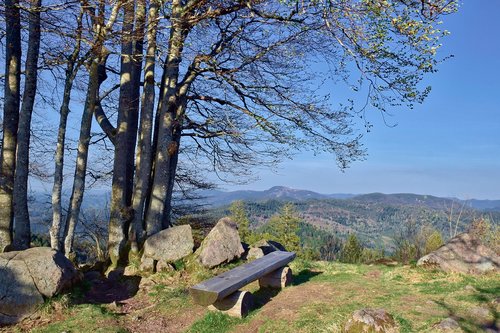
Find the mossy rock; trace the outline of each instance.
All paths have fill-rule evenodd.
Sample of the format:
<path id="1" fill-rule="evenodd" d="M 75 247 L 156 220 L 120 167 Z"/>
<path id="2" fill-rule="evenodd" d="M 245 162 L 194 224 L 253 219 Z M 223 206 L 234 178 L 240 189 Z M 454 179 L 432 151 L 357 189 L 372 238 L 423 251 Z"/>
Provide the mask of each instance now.
<path id="1" fill-rule="evenodd" d="M 344 326 L 344 333 L 395 333 L 399 332 L 399 328 L 392 316 L 383 309 L 362 309 L 354 312 L 351 317 Z"/>

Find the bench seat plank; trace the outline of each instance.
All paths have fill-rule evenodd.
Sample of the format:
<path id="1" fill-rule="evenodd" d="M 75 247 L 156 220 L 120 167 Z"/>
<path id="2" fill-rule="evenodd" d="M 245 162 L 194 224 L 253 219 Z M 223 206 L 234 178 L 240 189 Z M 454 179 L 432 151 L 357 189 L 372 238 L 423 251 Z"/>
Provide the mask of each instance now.
<path id="1" fill-rule="evenodd" d="M 275 251 L 263 257 L 235 268 L 219 275 L 211 279 L 202 282 L 190 288 L 190 293 L 196 303 L 207 306 L 214 303 L 218 300 L 222 299 L 236 291 L 240 288 L 286 265 L 294 259 L 296 255 L 295 252 Z"/>

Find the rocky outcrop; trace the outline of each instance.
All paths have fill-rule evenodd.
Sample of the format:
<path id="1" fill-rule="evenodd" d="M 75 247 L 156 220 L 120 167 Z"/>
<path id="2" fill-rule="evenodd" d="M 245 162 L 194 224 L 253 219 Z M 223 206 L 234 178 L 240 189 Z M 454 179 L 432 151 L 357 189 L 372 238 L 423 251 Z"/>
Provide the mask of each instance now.
<path id="1" fill-rule="evenodd" d="M 41 247 L 28 249 L 24 251 L 17 251 L 0 254 L 0 324 L 10 324 L 15 323 L 30 315 L 37 309 L 39 305 L 43 304 L 44 298 L 50 298 L 69 288 L 81 278 L 73 265 L 64 255 L 49 248 Z"/>
<path id="2" fill-rule="evenodd" d="M 226 217 L 221 219 L 202 242 L 199 249 L 196 251 L 198 259 L 203 266 L 210 268 L 217 266 L 223 263 L 229 262 L 240 257 L 244 252 L 238 232 L 237 224 L 229 218 Z"/>
<path id="3" fill-rule="evenodd" d="M 471 274 L 479 274 L 494 271 L 499 271 L 500 265 L 500 257 L 492 250 L 483 245 L 480 241 L 468 233 L 462 233 L 453 238 L 440 248 L 421 258 L 416 264 L 420 266 L 436 268 L 446 272 L 455 272 Z"/>
<path id="4" fill-rule="evenodd" d="M 248 252 L 247 257 L 248 260 L 252 260 L 260 258 L 272 252 L 277 251 L 286 251 L 286 250 L 283 245 L 277 242 L 273 241 L 262 240 L 258 242 L 253 244 L 252 244 Z"/>
<path id="5" fill-rule="evenodd" d="M 399 328 L 395 322 L 392 316 L 383 309 L 364 309 L 355 311 L 351 317 L 347 322 L 344 327 L 344 333 L 374 333 L 376 332 L 395 333 L 399 332 Z"/>
<path id="6" fill-rule="evenodd" d="M 182 225 L 176 226 L 161 231 L 149 237 L 144 244 L 144 251 L 142 261 L 145 261 L 147 258 L 166 263 L 174 262 L 187 256 L 193 252 L 194 243 L 191 226 L 187 225 Z"/>

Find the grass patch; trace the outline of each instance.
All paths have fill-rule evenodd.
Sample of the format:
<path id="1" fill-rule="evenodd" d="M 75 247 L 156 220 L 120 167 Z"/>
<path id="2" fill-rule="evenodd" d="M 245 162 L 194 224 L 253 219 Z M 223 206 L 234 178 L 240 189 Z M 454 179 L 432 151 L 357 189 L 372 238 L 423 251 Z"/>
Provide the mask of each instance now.
<path id="1" fill-rule="evenodd" d="M 314 262 L 298 259 L 291 263 L 294 281 L 293 286 L 282 291 L 261 289 L 256 281 L 243 288 L 252 292 L 255 298 L 256 308 L 244 319 L 233 318 L 221 312 L 205 312 L 204 308 L 194 305 L 188 293 L 189 286 L 239 265 L 234 263 L 214 270 L 207 270 L 194 262 L 184 261 L 175 265 L 180 269 L 169 275 L 156 274 L 160 284 L 151 286 L 147 294 L 142 294 L 143 302 L 148 305 L 147 310 L 136 311 L 135 318 L 148 318 L 154 321 L 160 317 L 169 322 L 184 316 L 191 318 L 184 327 L 189 333 L 198 333 L 255 331 L 258 327 L 258 332 L 293 332 L 303 333 L 340 332 L 348 319 L 354 311 L 365 308 L 382 308 L 392 315 L 399 325 L 401 332 L 432 332 L 435 324 L 448 317 L 454 316 L 464 332 L 479 332 L 492 325 L 490 318 L 499 319 L 498 308 L 493 302 L 500 294 L 500 285 L 498 275 L 472 276 L 446 273 L 407 266 L 388 267 L 377 265 L 359 265 L 325 262 Z M 95 305 L 77 305 L 71 300 L 80 298 L 88 286 L 81 285 L 69 295 L 47 302 L 44 316 L 51 317 L 52 313 L 63 313 L 62 321 L 32 330 L 35 332 L 127 332 L 126 326 L 135 330 L 139 319 L 113 313 L 112 307 Z M 481 315 L 482 308 L 491 312 Z M 54 311 L 56 307 L 63 310 Z"/>
<path id="2" fill-rule="evenodd" d="M 117 327 L 117 315 L 109 311 L 104 306 L 98 305 L 81 305 L 73 306 L 67 319 L 61 322 L 54 323 L 42 328 L 36 328 L 31 331 L 35 333 L 56 333 L 65 332 L 70 333 L 87 332 L 106 333 L 104 332 L 119 333 L 123 333 L 128 332 L 125 328 Z"/>
<path id="3" fill-rule="evenodd" d="M 231 317 L 226 314 L 220 312 L 212 311 L 208 311 L 204 317 L 194 323 L 188 331 L 190 333 L 223 333 L 228 332 L 237 325 L 242 323 L 245 320 Z"/>

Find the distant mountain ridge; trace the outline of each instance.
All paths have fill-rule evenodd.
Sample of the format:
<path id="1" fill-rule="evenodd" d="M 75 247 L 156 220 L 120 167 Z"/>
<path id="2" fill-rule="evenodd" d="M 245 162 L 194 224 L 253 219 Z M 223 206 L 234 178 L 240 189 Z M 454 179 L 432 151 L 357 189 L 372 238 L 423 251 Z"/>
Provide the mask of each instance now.
<path id="1" fill-rule="evenodd" d="M 267 190 L 260 191 L 254 190 L 223 191 L 217 190 L 204 191 L 200 194 L 205 197 L 204 201 L 208 204 L 215 207 L 229 204 L 236 200 L 259 202 L 271 200 L 291 201 L 294 202 L 317 199 L 345 199 L 354 197 L 356 194 L 321 194 L 313 191 L 289 188 L 284 186 L 274 186 Z"/>
<path id="2" fill-rule="evenodd" d="M 443 204 L 450 204 L 453 202 L 460 204 L 464 204 L 468 207 L 482 211 L 500 211 L 500 200 L 481 200 L 477 199 L 463 200 L 452 198 L 437 197 L 437 196 L 406 193 L 385 194 L 381 193 L 357 194 L 338 193 L 330 194 L 323 194 L 308 190 L 296 189 L 283 186 L 274 186 L 267 190 L 260 191 L 254 190 L 223 191 L 217 190 L 213 190 L 205 191 L 201 193 L 205 198 L 203 201 L 209 205 L 215 207 L 227 205 L 236 200 L 241 200 L 251 202 L 262 202 L 272 200 L 296 202 L 311 200 L 332 199 L 350 199 L 357 202 L 374 202 L 390 204 L 422 205 L 434 208 L 444 208 Z"/>

